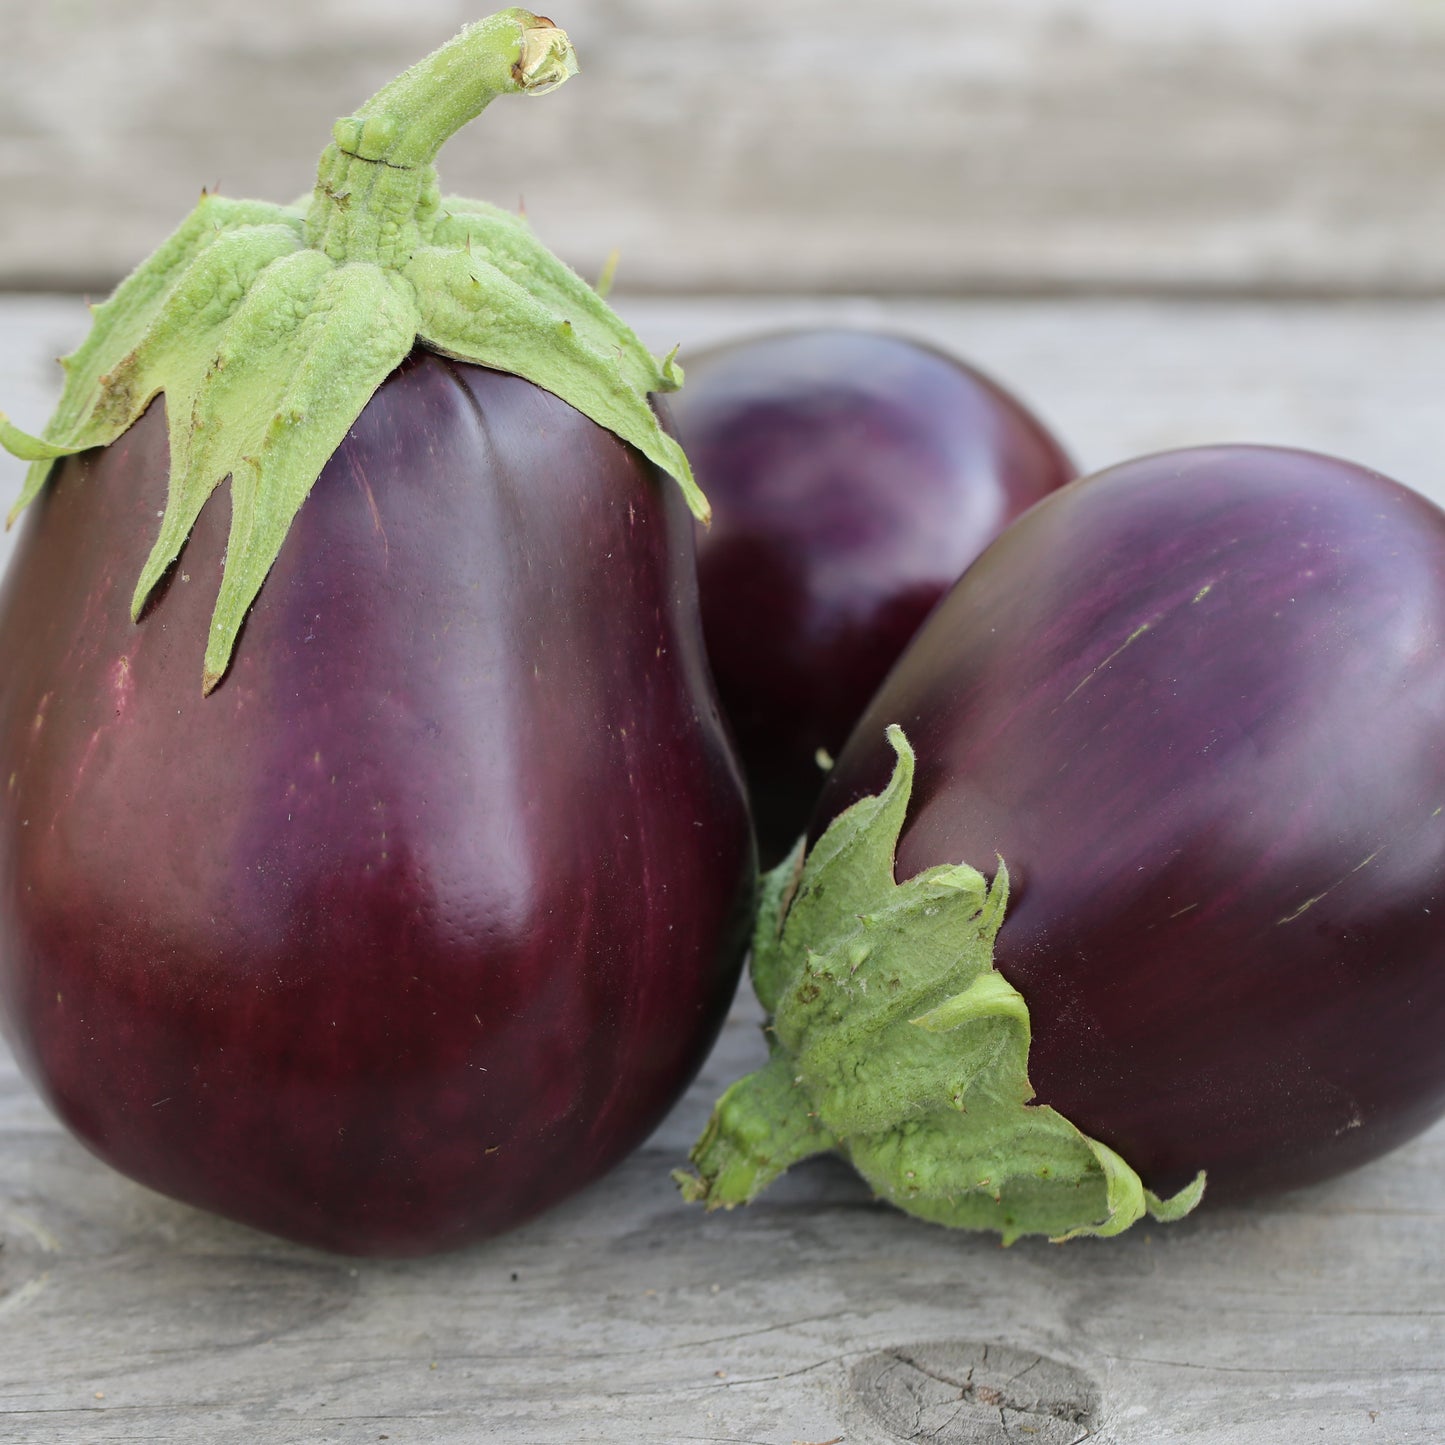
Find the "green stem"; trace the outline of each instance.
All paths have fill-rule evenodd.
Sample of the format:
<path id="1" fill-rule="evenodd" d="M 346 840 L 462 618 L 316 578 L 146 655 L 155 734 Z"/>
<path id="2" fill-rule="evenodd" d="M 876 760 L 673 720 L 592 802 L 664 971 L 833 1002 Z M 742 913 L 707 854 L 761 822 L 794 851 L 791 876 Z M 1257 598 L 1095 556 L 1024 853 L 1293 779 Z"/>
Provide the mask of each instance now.
<path id="1" fill-rule="evenodd" d="M 467 27 L 458 36 L 381 89 L 353 115 L 335 122 L 332 142 L 322 155 L 306 225 L 306 242 L 336 262 L 365 261 L 399 269 L 430 239 L 440 203 L 434 161 L 444 143 L 499 95 L 548 91 L 576 72 L 575 54 L 564 32 L 526 10 L 512 8 Z"/>

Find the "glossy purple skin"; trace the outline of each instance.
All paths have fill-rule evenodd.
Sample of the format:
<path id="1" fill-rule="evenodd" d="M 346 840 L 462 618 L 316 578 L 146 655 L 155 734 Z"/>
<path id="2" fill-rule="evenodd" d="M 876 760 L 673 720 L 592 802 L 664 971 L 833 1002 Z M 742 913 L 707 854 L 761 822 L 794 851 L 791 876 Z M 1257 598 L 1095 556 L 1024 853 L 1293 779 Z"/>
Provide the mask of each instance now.
<path id="1" fill-rule="evenodd" d="M 997 941 L 996 964 L 1031 1006 L 1030 1076 L 1039 1098 L 1118 1151 L 1162 1194 L 1206 1168 L 1213 1200 L 1319 1180 L 1374 1157 L 1426 1127 L 1445 1107 L 1445 513 L 1399 485 L 1345 462 L 1289 450 L 1220 447 L 1145 457 L 1080 482 L 1040 505 L 977 560 L 918 636 L 847 744 L 812 828 L 887 780 L 892 761 L 884 726 L 899 722 L 918 752 L 918 778 L 896 861 L 900 879 L 942 861 L 1009 866 L 1012 899 Z"/>
<path id="2" fill-rule="evenodd" d="M 989 379 L 950 356 L 901 337 L 850 330 L 807 330 L 731 343 L 687 361 L 687 384 L 671 403 L 683 441 L 715 512 L 712 528 L 699 536 L 698 561 L 705 637 L 718 688 L 746 769 L 765 860 L 780 858 L 803 831 L 823 781 L 816 757 L 820 747 L 835 756 L 873 693 L 929 611 L 980 551 L 1015 517 L 1078 474 L 1058 444 L 1021 403 Z"/>
<path id="3" fill-rule="evenodd" d="M 162 504 L 167 451 L 160 404 L 109 450 L 66 462 L 29 515 L 0 598 L 0 1004 L 21 1064 L 60 1116 L 100 1157 L 153 1188 L 292 1239 L 348 1253 L 407 1255 L 457 1246 L 511 1227 L 589 1182 L 641 1142 L 692 1078 L 734 994 L 752 895 L 753 853 L 743 789 L 707 676 L 697 617 L 689 519 L 676 488 L 625 445 L 554 397 L 519 379 L 418 354 L 383 385 L 317 483 L 250 615 L 230 674 L 210 699 L 200 697 L 201 662 L 228 522 L 223 494 L 209 504 L 160 598 L 134 626 L 127 605 Z"/>

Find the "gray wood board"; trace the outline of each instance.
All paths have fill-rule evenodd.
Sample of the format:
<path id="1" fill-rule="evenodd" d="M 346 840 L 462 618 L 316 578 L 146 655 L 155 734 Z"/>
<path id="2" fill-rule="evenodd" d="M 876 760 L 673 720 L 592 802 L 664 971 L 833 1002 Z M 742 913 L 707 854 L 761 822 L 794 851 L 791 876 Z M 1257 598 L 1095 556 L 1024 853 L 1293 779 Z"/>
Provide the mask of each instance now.
<path id="1" fill-rule="evenodd" d="M 574 34 L 584 67 L 577 81 L 542 101 L 501 104 L 445 152 L 442 177 L 451 189 L 511 205 L 523 196 L 543 238 L 591 275 L 617 246 L 628 285 L 653 289 L 937 291 L 1053 287 L 1364 291 L 1440 289 L 1445 282 L 1445 198 L 1438 140 L 1445 126 L 1445 5 L 1436 0 L 917 0 L 902 10 L 860 0 L 688 0 L 579 0 L 554 16 Z M 342 5 L 250 0 L 250 4 L 0 0 L 0 286 L 106 287 L 151 249 L 209 186 L 233 195 L 287 200 L 309 189 L 332 120 L 488 6 L 448 0 Z"/>
<path id="2" fill-rule="evenodd" d="M 1445 1125 L 1349 1178 L 1246 1207 L 1213 1209 L 1173 1227 L 1144 1226 L 1116 1241 L 998 1244 L 917 1224 L 879 1205 L 835 1162 L 804 1165 L 749 1210 L 707 1217 L 680 1204 L 669 1181 L 722 1085 L 763 1058 L 755 1005 L 744 997 L 699 1081 L 646 1147 L 586 1193 L 512 1235 L 454 1256 L 412 1263 L 357 1262 L 288 1246 L 158 1197 L 105 1169 L 61 1131 L 7 1059 L 0 1066 L 0 1435 L 25 1445 L 206 1440 L 221 1445 L 293 1442 L 732 1442 L 754 1444 L 1097 1440 L 1112 1445 L 1298 1445 L 1322 1440 L 1434 1445 L 1445 1438 Z M 1232 437 L 1303 444 L 1356 456 L 1444 498 L 1445 412 L 1438 404 L 1445 305 L 1270 306 L 1108 303 L 640 302 L 622 304 L 656 346 L 798 321 L 883 322 L 959 348 L 1032 398 L 1091 466 L 1149 448 Z M 43 362 L 74 341 L 84 313 L 73 297 L 0 300 L 0 403 L 24 422 L 41 422 L 55 379 Z M 0 501 L 13 495 L 17 469 L 0 470 Z"/>
<path id="3" fill-rule="evenodd" d="M 720 339 L 798 325 L 836 324 L 890 329 L 953 350 L 1014 389 L 1049 422 L 1085 470 L 1167 447 L 1231 441 L 1301 446 L 1344 456 L 1382 471 L 1445 503 L 1445 302 L 1406 299 L 1320 303 L 1204 300 L 953 300 L 919 297 L 663 299 L 624 294 L 613 301 L 656 351 L 682 345 L 681 360 Z M 76 296 L 5 296 L 0 292 L 0 408 L 22 426 L 41 428 L 57 395 L 61 373 L 54 359 L 79 343 L 89 324 L 84 302 Z M 0 503 L 17 494 L 25 467 L 0 450 Z M 0 535 L 1 561 L 14 534 Z"/>

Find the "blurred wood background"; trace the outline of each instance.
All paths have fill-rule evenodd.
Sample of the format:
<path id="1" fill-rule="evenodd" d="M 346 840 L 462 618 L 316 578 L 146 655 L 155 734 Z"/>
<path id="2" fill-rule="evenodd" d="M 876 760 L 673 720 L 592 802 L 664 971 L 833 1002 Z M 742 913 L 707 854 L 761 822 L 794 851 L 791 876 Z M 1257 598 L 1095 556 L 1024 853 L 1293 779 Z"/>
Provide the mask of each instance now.
<path id="1" fill-rule="evenodd" d="M 442 177 L 450 189 L 526 206 L 543 238 L 590 275 L 619 247 L 625 288 L 671 292 L 1122 292 L 1411 295 L 1445 290 L 1445 0 L 916 0 L 906 5 L 848 0 L 567 0 L 552 16 L 572 33 L 584 67 L 577 81 L 544 100 L 503 102 L 445 152 Z M 0 289 L 106 289 L 186 213 L 203 184 L 234 194 L 287 199 L 308 189 L 332 119 L 492 4 L 468 0 L 126 0 L 0 1 Z"/>

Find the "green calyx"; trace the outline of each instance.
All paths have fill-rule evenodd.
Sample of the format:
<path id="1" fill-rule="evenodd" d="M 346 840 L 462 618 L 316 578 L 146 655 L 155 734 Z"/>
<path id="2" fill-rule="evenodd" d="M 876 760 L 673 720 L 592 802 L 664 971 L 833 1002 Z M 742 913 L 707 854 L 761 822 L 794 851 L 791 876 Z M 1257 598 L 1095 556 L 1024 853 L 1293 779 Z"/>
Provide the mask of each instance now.
<path id="1" fill-rule="evenodd" d="M 1166 1201 L 1149 1192 L 1125 1160 L 1047 1106 L 1034 1105 L 1027 1070 L 1031 1026 L 1026 1001 L 992 965 L 993 943 L 1007 906 L 1008 876 L 1001 859 L 993 884 L 967 865 L 943 865 L 896 884 L 893 861 L 911 793 L 915 755 L 897 726 L 887 731 L 898 760 L 888 787 L 840 814 L 805 858 L 801 849 L 765 879 L 753 948 L 752 979 L 769 1021 L 770 1062 L 726 1091 L 691 1155 L 695 1171 L 675 1174 L 685 1198 L 716 1208 L 746 1203 L 795 1161 L 830 1150 L 843 1153 L 879 1196 L 918 1217 L 947 1226 L 997 1230 L 1006 1244 L 1027 1233 L 1055 1238 L 1118 1234 L 1146 1215 L 1169 1222 L 1190 1212 L 1203 1194 L 1204 1175 Z"/>
<path id="2" fill-rule="evenodd" d="M 510 9 L 480 21 L 377 93 L 356 115 L 337 121 L 309 204 L 282 206 L 205 195 L 191 217 L 95 311 L 92 333 L 63 363 L 67 377 L 59 406 L 40 438 L 25 434 L 0 414 L 0 445 L 32 464 L 9 522 L 40 492 L 56 459 L 115 441 L 160 393 L 165 395 L 170 449 L 169 492 L 158 535 L 135 587 L 131 614 L 137 619 L 160 579 L 177 558 L 207 498 L 229 476 L 232 508 L 227 555 L 204 660 L 203 691 L 212 690 L 228 669 L 243 621 L 312 485 L 378 387 L 418 343 L 444 355 L 518 375 L 553 393 L 629 443 L 679 482 L 694 514 L 705 521 L 709 511 L 681 449 L 657 421 L 648 393 L 676 390 L 682 377 L 671 356 L 659 363 L 593 289 L 536 241 L 524 219 L 491 205 L 441 196 L 433 162 L 444 141 L 501 93 L 545 93 L 577 71 L 565 32 L 524 10 Z"/>

